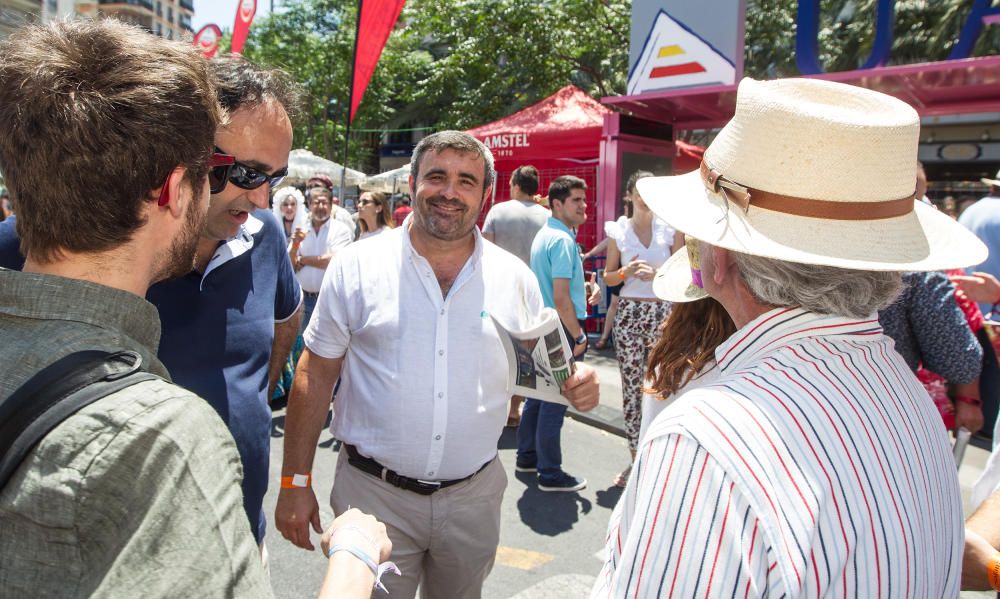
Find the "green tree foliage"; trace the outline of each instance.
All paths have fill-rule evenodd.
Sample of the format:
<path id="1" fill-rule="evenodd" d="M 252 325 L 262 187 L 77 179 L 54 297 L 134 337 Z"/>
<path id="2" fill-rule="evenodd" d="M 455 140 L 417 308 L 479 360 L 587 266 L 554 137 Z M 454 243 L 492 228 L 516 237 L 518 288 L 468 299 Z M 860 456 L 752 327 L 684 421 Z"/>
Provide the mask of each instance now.
<path id="1" fill-rule="evenodd" d="M 376 170 L 378 134 L 368 131 L 418 126 L 465 129 L 497 119 L 534 103 L 571 82 L 597 98 L 626 92 L 631 6 L 630 0 L 408 0 L 396 30 L 392 33 L 352 126 L 350 165 L 371 172 Z M 295 144 L 341 162 L 356 19 L 356 0 L 303 0 L 283 3 L 282 9 L 255 23 L 244 51 L 250 58 L 288 70 L 309 92 L 304 117 L 297 126 Z M 968 14 L 971 0 L 897 0 L 891 65 L 946 59 Z M 794 58 L 797 0 L 747 0 L 745 74 L 761 79 L 798 75 Z M 820 57 L 827 71 L 854 70 L 867 59 L 872 44 L 876 0 L 821 0 Z M 988 27 L 976 47 L 975 55 L 996 54 L 1000 48 L 1000 31 Z"/>

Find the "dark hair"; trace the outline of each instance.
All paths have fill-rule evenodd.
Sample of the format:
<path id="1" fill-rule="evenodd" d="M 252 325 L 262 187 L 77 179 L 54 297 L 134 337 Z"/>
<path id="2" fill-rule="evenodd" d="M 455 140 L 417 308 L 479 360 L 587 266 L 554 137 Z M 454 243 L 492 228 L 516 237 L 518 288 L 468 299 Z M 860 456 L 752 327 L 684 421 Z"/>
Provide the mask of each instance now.
<path id="1" fill-rule="evenodd" d="M 284 108 L 290 119 L 294 120 L 300 111 L 301 93 L 299 86 L 284 71 L 277 69 L 266 69 L 255 64 L 241 55 L 231 54 L 215 58 L 210 63 L 215 76 L 218 89 L 218 99 L 223 108 L 231 113 L 245 107 L 254 107 L 262 104 L 269 100 L 274 100 Z"/>
<path id="2" fill-rule="evenodd" d="M 55 261 L 61 249 L 77 253 L 109 251 L 127 242 L 145 222 L 144 207 L 156 198 L 150 192 L 162 186 L 171 171 L 179 166 L 187 168 L 186 180 L 198 193 L 206 177 L 216 128 L 222 117 L 207 63 L 190 43 L 173 42 L 112 19 L 64 22 L 22 28 L 0 45 L 0 169 L 4 172 L 18 216 L 17 227 L 22 253 L 42 262 Z"/>
<path id="3" fill-rule="evenodd" d="M 636 187 L 637 181 L 643 178 L 656 176 L 651 172 L 643 170 L 639 170 L 632 174 L 627 181 L 626 188 L 626 193 L 636 193 Z"/>
<path id="4" fill-rule="evenodd" d="M 714 350 L 736 331 L 735 324 L 720 303 L 709 297 L 697 301 L 673 304 L 670 315 L 662 325 L 659 338 L 650 351 L 647 370 L 654 379 L 652 385 L 661 400 L 677 392 L 715 358 Z"/>
<path id="5" fill-rule="evenodd" d="M 378 214 L 377 221 L 379 228 L 384 227 L 393 228 L 395 224 L 394 219 L 389 209 L 388 195 L 382 192 L 363 192 L 362 195 L 369 194 L 374 204 L 383 208 Z M 362 231 L 367 231 L 367 223 L 362 218 L 358 218 L 358 225 Z"/>
<path id="6" fill-rule="evenodd" d="M 570 196 L 573 189 L 578 189 L 587 190 L 586 182 L 578 177 L 570 175 L 563 175 L 553 180 L 550 184 L 548 191 L 548 196 L 550 204 L 554 201 L 564 201 Z"/>
<path id="7" fill-rule="evenodd" d="M 420 140 L 414 150 L 411 159 L 411 174 L 414 180 L 418 180 L 420 163 L 425 153 L 429 150 L 438 153 L 448 149 L 460 153 L 469 153 L 478 155 L 484 162 L 484 180 L 483 191 L 493 183 L 495 176 L 493 155 L 485 145 L 470 134 L 459 131 L 440 131 L 432 134 Z"/>
<path id="8" fill-rule="evenodd" d="M 534 196 L 537 192 L 539 187 L 539 172 L 534 166 L 528 165 L 517 167 L 511 177 L 511 183 L 518 186 L 522 192 L 530 196 Z"/>

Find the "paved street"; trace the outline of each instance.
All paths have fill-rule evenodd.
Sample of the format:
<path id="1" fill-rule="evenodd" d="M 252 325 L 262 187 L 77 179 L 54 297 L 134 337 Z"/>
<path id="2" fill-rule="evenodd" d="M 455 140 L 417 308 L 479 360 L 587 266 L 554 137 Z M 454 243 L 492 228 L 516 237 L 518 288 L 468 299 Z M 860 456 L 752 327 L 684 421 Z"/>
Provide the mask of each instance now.
<path id="1" fill-rule="evenodd" d="M 532 476 L 514 473 L 515 443 L 513 431 L 507 428 L 500 440 L 500 457 L 510 477 L 503 505 L 501 544 L 493 573 L 486 584 L 485 597 L 499 599 L 510 598 L 580 597 L 585 595 L 602 564 L 596 555 L 602 546 L 609 515 L 621 492 L 611 486 L 612 477 L 628 460 L 624 439 L 582 423 L 567 419 L 563 432 L 564 466 L 570 473 L 588 478 L 589 486 L 580 493 L 544 493 L 538 490 Z M 298 598 L 313 596 L 320 586 L 325 564 L 318 550 L 311 555 L 289 544 L 272 527 L 268 534 L 272 581 L 277 597 Z M 323 432 L 314 473 L 325 525 L 332 521 L 328 500 L 336 457 L 330 433 Z M 272 446 L 272 480 L 278 480 L 280 466 L 282 417 L 278 414 Z M 265 499 L 267 513 L 272 517 L 277 494 L 272 490 Z"/>
<path id="2" fill-rule="evenodd" d="M 487 599 L 539 599 L 585 597 L 601 567 L 599 555 L 602 550 L 608 519 L 621 491 L 610 485 L 614 476 L 626 463 L 628 455 L 624 438 L 607 431 L 620 425 L 620 387 L 616 362 L 611 353 L 603 352 L 589 361 L 599 372 L 602 382 L 602 401 L 606 408 L 586 422 L 567 418 L 563 431 L 564 466 L 570 473 L 589 479 L 588 487 L 579 493 L 542 493 L 531 477 L 514 473 L 515 443 L 513 431 L 506 428 L 499 442 L 500 456 L 510 479 L 503 503 L 501 542 L 495 567 L 485 586 L 484 595 Z M 270 558 L 272 582 L 277 598 L 311 598 L 318 592 L 325 569 L 325 560 L 318 550 L 311 553 L 293 547 L 270 526 L 267 541 Z M 328 501 L 339 446 L 325 430 L 321 436 L 313 473 L 325 526 L 333 520 Z M 989 453 L 970 446 L 959 474 L 965 499 Z M 279 480 L 281 460 L 284 410 L 275 413 L 272 435 L 272 480 Z M 278 490 L 273 485 L 265 500 L 266 513 L 272 519 Z M 963 599 L 983 599 L 996 596 L 990 593 L 962 593 Z"/>

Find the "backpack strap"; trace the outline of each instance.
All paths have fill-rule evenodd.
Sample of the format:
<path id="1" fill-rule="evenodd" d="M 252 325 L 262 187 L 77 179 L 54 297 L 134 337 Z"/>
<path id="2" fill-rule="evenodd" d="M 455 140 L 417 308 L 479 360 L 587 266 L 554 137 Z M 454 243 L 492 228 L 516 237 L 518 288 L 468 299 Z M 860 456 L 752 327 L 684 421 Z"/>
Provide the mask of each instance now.
<path id="1" fill-rule="evenodd" d="M 142 357 L 135 351 L 108 352 L 96 350 L 86 350 L 67 355 L 42 369 L 5 399 L 0 399 L 0 490 L 4 487 L 10 478 L 37 443 L 61 423 L 84 407 L 106 396 L 140 382 L 159 379 L 156 375 L 142 371 Z"/>

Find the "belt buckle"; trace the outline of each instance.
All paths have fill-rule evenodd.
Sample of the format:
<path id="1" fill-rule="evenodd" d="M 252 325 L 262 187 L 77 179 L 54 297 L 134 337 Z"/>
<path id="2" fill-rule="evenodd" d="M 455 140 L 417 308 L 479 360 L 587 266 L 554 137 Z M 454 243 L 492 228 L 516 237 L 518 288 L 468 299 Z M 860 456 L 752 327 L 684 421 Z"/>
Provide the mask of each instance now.
<path id="1" fill-rule="evenodd" d="M 440 489 L 442 485 L 440 481 L 429 481 L 418 479 L 414 479 L 417 483 L 423 486 L 428 493 L 432 493 Z"/>

